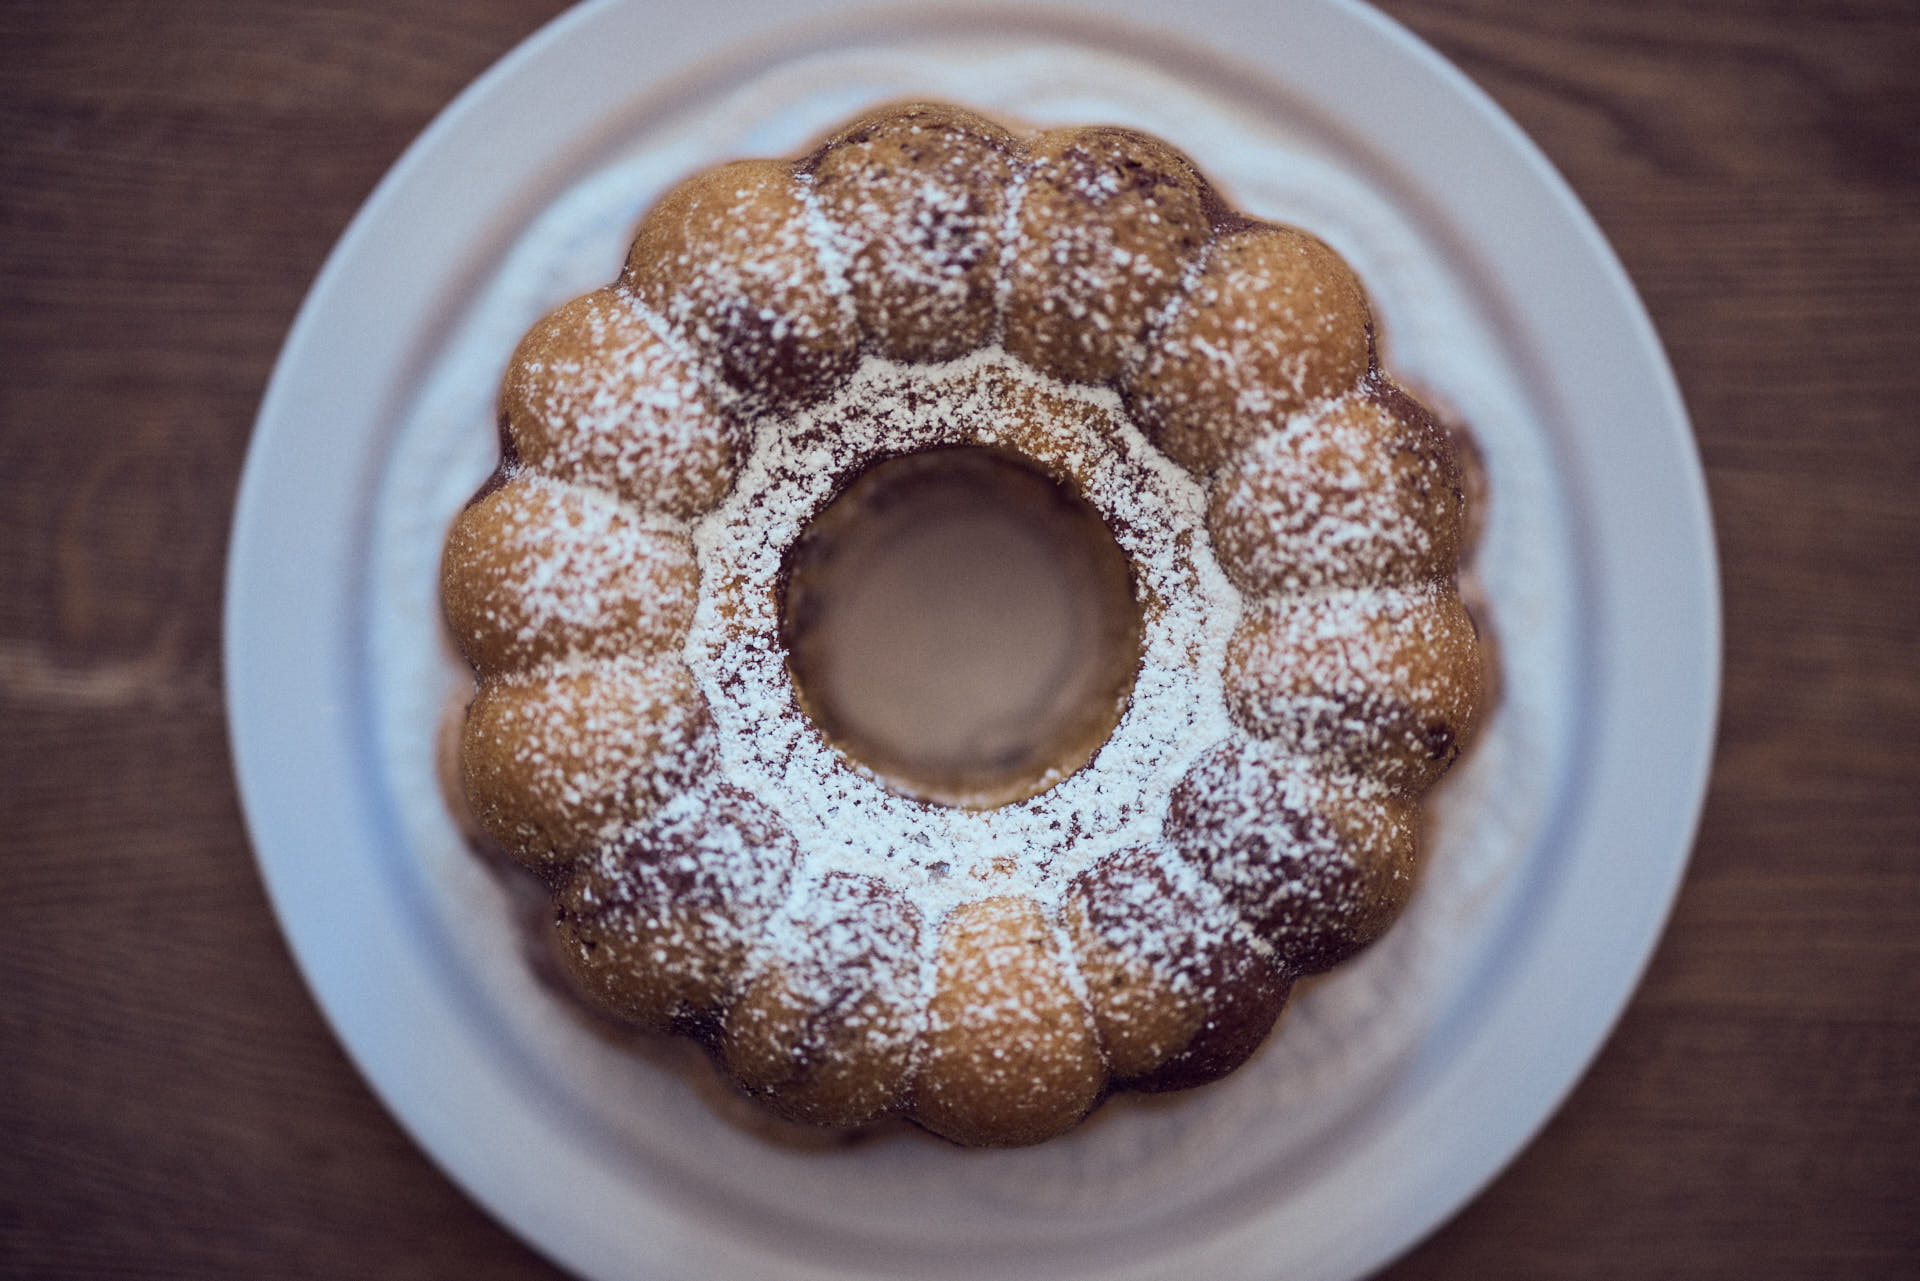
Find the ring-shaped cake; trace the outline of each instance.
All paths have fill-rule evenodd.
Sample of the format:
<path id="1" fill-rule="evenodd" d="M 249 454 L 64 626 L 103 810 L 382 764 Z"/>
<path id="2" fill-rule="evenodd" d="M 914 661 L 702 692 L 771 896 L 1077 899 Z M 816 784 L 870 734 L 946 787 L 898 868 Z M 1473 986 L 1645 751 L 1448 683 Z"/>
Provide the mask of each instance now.
<path id="1" fill-rule="evenodd" d="M 796 161 L 736 161 L 686 179 L 645 214 L 619 279 L 543 318 L 517 346 L 501 390 L 502 464 L 450 530 L 442 574 L 447 621 L 479 678 L 460 747 L 466 798 L 482 829 L 552 888 L 563 968 L 591 1003 L 634 1024 L 698 1036 L 737 1086 L 787 1118 L 846 1127 L 896 1113 L 969 1146 L 1031 1144 L 1071 1128 L 1112 1089 L 1184 1089 L 1233 1071 L 1267 1036 L 1295 978 L 1337 965 L 1389 926 L 1413 886 L 1421 799 L 1468 742 L 1484 700 L 1483 647 L 1456 585 L 1469 519 L 1459 442 L 1380 369 L 1365 292 L 1341 258 L 1311 235 L 1236 214 L 1181 153 L 1138 131 L 1097 126 L 1020 134 L 955 106 L 915 103 L 869 112 Z M 1004 789 L 929 797 L 868 766 L 825 731 L 796 682 L 785 614 L 797 543 L 837 498 L 884 461 L 953 450 L 1012 458 L 1093 509 L 1127 559 L 1139 654 L 1089 740 Z"/>

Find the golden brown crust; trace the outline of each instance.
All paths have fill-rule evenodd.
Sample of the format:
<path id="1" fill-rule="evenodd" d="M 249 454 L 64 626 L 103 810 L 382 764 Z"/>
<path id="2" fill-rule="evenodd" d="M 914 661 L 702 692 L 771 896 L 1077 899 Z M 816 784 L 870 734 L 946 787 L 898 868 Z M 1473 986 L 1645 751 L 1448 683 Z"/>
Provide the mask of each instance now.
<path id="1" fill-rule="evenodd" d="M 654 328 L 623 291 L 609 286 L 566 303 L 534 326 L 517 346 L 502 387 L 501 406 L 508 441 L 516 456 L 529 467 L 554 478 L 607 490 L 643 513 L 685 518 L 710 508 L 728 491 L 734 478 L 737 431 L 721 410 L 702 368 L 679 347 Z"/>
<path id="2" fill-rule="evenodd" d="M 783 902 L 794 873 L 798 852 L 772 815 L 743 792 L 720 783 L 706 788 L 699 804 L 682 803 L 625 833 L 617 843 L 575 865 L 556 895 L 555 947 L 564 971 L 593 1003 L 610 1014 L 653 1030 L 699 1028 L 728 1001 L 748 962 L 755 933 Z M 727 849 L 745 844 L 759 851 L 751 865 L 725 857 Z"/>
<path id="3" fill-rule="evenodd" d="M 1186 1088 L 1237 1068 L 1267 1034 L 1284 1003 L 1291 983 L 1270 955 L 1261 953 L 1229 914 L 1232 909 L 1203 885 L 1184 883 L 1166 861 L 1150 850 L 1136 849 L 1119 852 L 1077 877 L 1068 892 L 1063 919 L 1083 980 L 1101 1047 L 1115 1082 L 1135 1088 Z"/>
<path id="4" fill-rule="evenodd" d="M 1412 888 L 1417 832 L 1415 805 L 1403 797 L 1339 787 L 1303 787 L 1297 762 L 1259 742 L 1231 741 L 1203 756 L 1172 795 L 1166 830 L 1168 840 L 1186 861 L 1213 882 L 1252 932 L 1268 944 L 1294 974 L 1312 974 L 1331 968 L 1377 938 L 1400 913 Z"/>
<path id="5" fill-rule="evenodd" d="M 1113 127 L 1060 128 L 1022 139 L 965 109 L 913 102 L 857 117 L 799 161 L 735 161 L 682 181 L 645 215 L 618 282 L 568 303 L 532 327 L 515 352 L 501 390 L 503 466 L 449 531 L 441 582 L 449 627 L 481 678 L 463 730 L 463 781 L 481 827 L 555 887 L 559 962 L 589 1001 L 625 1020 L 702 1036 L 739 1087 L 792 1119 L 851 1126 L 894 1111 L 970 1146 L 1036 1143 L 1073 1126 L 1110 1088 L 1183 1089 L 1234 1070 L 1262 1042 L 1297 976 L 1330 967 L 1377 937 L 1403 908 L 1413 883 L 1419 796 L 1449 766 L 1484 713 L 1484 649 L 1453 583 L 1469 530 L 1467 481 L 1447 431 L 1377 368 L 1370 307 L 1348 265 L 1314 236 L 1235 214 L 1181 152 L 1150 136 Z M 1142 433 L 1205 488 L 1207 536 L 1246 605 L 1220 671 L 1228 726 L 1171 790 L 1160 835 L 1060 874 L 1046 898 L 1004 892 L 934 909 L 891 882 L 808 861 L 780 812 L 716 777 L 715 724 L 681 653 L 703 590 L 723 625 L 744 625 L 723 575 L 703 585 L 689 530 L 732 492 L 752 428 L 834 394 L 866 355 L 904 363 L 946 362 L 995 343 L 1043 374 L 1119 393 L 1098 403 L 1016 377 L 997 389 L 978 446 L 1009 450 L 1076 491 L 1122 449 L 1101 405 L 1122 402 Z"/>
<path id="6" fill-rule="evenodd" d="M 1225 464 L 1211 489 L 1208 523 L 1222 567 L 1244 591 L 1260 594 L 1311 589 L 1450 580 L 1463 552 L 1466 501 L 1460 471 L 1444 432 L 1426 411 L 1404 393 L 1379 391 L 1351 396 L 1314 415 L 1254 438 Z"/>
<path id="7" fill-rule="evenodd" d="M 986 344 L 995 333 L 1003 224 L 1018 161 L 1012 134 L 972 112 L 939 104 L 914 103 L 874 111 L 840 130 L 809 164 L 814 198 L 845 244 L 847 289 L 867 348 L 882 357 L 909 362 L 950 360 Z"/>
<path id="8" fill-rule="evenodd" d="M 1184 1049 L 1201 1028 L 1213 995 L 1209 983 L 1194 978 L 1188 965 L 1172 969 L 1139 947 L 1131 927 L 1139 914 L 1132 904 L 1135 888 L 1164 900 L 1171 897 L 1157 860 L 1142 851 L 1125 851 L 1079 877 L 1067 897 L 1063 919 L 1086 990 L 1100 1044 L 1114 1078 L 1120 1082 L 1144 1076 Z"/>
<path id="9" fill-rule="evenodd" d="M 805 930 L 814 942 L 803 957 L 775 960 L 749 980 L 729 1009 L 717 1046 L 727 1069 L 744 1091 L 764 1099 L 787 1119 L 834 1126 L 856 1126 L 895 1110 L 908 1087 L 923 1019 L 920 979 L 923 926 L 917 908 L 873 878 L 836 874 L 825 877 L 808 901 L 792 909 L 782 928 Z"/>
<path id="10" fill-rule="evenodd" d="M 1371 317 L 1363 290 L 1345 262 L 1320 240 L 1292 228 L 1257 223 L 1223 235 L 1216 241 L 1192 290 L 1156 332 L 1145 360 L 1123 382 L 1129 405 L 1151 437 L 1171 458 L 1199 476 L 1210 474 L 1261 433 L 1281 426 L 1287 416 L 1353 389 L 1372 364 Z"/>
<path id="11" fill-rule="evenodd" d="M 1206 247 L 1219 198 L 1185 156 L 1156 138 L 1111 126 L 1058 129 L 1035 138 L 1007 275 L 1006 348 L 1041 371 L 1075 382 L 1109 382 L 1142 358 L 1149 327 L 1183 285 L 1185 275 Z"/>
<path id="12" fill-rule="evenodd" d="M 1228 648 L 1225 672 L 1230 712 L 1251 733 L 1305 757 L 1343 760 L 1370 778 L 1415 796 L 1428 788 L 1456 759 L 1478 723 L 1481 680 L 1476 627 L 1457 593 L 1427 588 L 1402 591 L 1376 590 L 1266 599 L 1246 614 Z"/>
<path id="13" fill-rule="evenodd" d="M 449 626 L 470 664 L 485 674 L 520 671 L 571 658 L 657 653 L 678 645 L 692 622 L 699 584 L 692 541 L 684 534 L 639 526 L 623 506 L 595 501 L 585 493 L 520 476 L 490 491 L 463 510 L 449 533 L 442 564 L 442 597 Z"/>
<path id="14" fill-rule="evenodd" d="M 1002 897 L 960 906 L 948 917 L 940 937 L 935 985 L 929 1004 L 922 1062 L 913 1087 L 912 1116 L 932 1132 L 971 1146 L 1014 1146 L 1044 1141 L 1077 1123 L 1099 1098 L 1106 1077 L 1091 1019 L 1073 989 L 1066 957 L 1039 906 L 1029 898 Z"/>
<path id="15" fill-rule="evenodd" d="M 695 175 L 667 192 L 642 220 L 628 255 L 622 282 L 704 352 L 714 355 L 734 388 L 790 404 L 816 400 L 851 369 L 858 352 L 857 333 L 822 262 L 805 193 L 790 163 L 744 159 Z"/>
<path id="16" fill-rule="evenodd" d="M 553 866 L 596 848 L 624 825 L 653 811 L 668 797 L 687 789 L 701 761 L 699 747 L 711 734 L 705 700 L 678 659 L 622 660 L 610 663 L 484 680 L 468 710 L 462 741 L 463 782 L 475 816 L 487 832 L 517 858 L 533 867 Z"/>

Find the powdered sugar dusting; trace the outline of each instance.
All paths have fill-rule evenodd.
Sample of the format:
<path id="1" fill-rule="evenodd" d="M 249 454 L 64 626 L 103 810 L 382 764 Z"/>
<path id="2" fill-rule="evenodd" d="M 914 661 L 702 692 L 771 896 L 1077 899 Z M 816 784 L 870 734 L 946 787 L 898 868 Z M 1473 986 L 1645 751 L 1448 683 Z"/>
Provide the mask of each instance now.
<path id="1" fill-rule="evenodd" d="M 807 162 L 807 175 L 820 222 L 824 261 L 846 281 L 846 301 L 869 349 L 889 358 L 926 361 L 954 358 L 989 341 L 996 319 L 1006 207 L 1020 187 L 1020 175 L 1006 130 L 959 108 L 921 104 L 867 117 L 847 127 Z"/>
<path id="2" fill-rule="evenodd" d="M 698 586 L 693 547 L 683 530 L 653 527 L 635 518 L 628 507 L 603 493 L 529 472 L 512 477 L 461 513 L 447 539 L 442 589 L 450 626 L 470 660 L 483 671 L 523 671 L 548 662 L 662 649 L 678 643 L 691 619 Z"/>
<path id="3" fill-rule="evenodd" d="M 527 589 L 517 627 L 499 609 L 474 611 L 514 644 L 555 652 L 476 661 L 485 680 L 467 723 L 467 778 L 483 825 L 573 893 L 603 889 L 561 916 L 588 990 L 642 1023 L 703 1028 L 744 1085 L 798 1111 L 840 1118 L 912 1104 L 916 1120 L 974 1143 L 1032 1143 L 1074 1123 L 1106 1082 L 1231 1070 L 1265 1034 L 1294 975 L 1327 967 L 1378 935 L 1402 905 L 1411 875 L 1415 798 L 1452 759 L 1478 708 L 1476 640 L 1450 583 L 1463 535 L 1461 478 L 1433 421 L 1378 371 L 1367 304 L 1345 264 L 1311 236 L 1233 216 L 1178 153 L 1127 130 L 1061 130 L 1020 145 L 960 112 L 956 148 L 1011 161 L 1003 216 L 956 194 L 970 169 L 945 159 L 886 196 L 836 170 L 834 146 L 806 161 L 736 161 L 672 189 L 642 221 L 620 282 L 563 307 L 525 339 L 507 379 L 505 493 L 523 464 L 559 483 L 547 497 L 624 505 L 635 528 L 689 542 L 698 565 L 698 605 L 644 633 L 668 652 L 600 660 L 571 633 L 618 606 L 606 564 L 505 525 L 477 546 Z M 801 534 L 854 477 L 886 457 L 956 447 L 1005 449 L 1074 491 L 1100 515 L 1130 565 L 1142 625 L 1139 665 L 1112 734 L 1085 765 L 1043 777 L 1038 795 L 988 809 L 938 805 L 904 793 L 832 745 L 801 707 L 780 635 L 786 557 Z M 715 777 L 763 822 L 769 841 L 714 840 L 664 859 L 651 832 L 717 799 Z M 905 963 L 848 897 L 851 886 L 913 928 L 918 964 Z M 794 853 L 786 892 L 767 894 L 762 845 Z M 727 885 L 754 899 L 754 926 L 723 923 Z M 1159 891 L 1147 944 L 1120 905 Z M 587 600 L 574 609 L 549 599 L 577 577 Z M 675 877 L 697 879 L 712 902 L 670 891 Z M 899 330 L 877 298 L 904 289 Z M 822 1035 L 835 1044 L 835 1069 L 816 1072 Z M 924 270 L 944 256 L 979 280 Z M 928 155 L 911 127 L 899 164 Z M 619 982 L 606 957 L 628 956 L 634 971 Z M 938 316 L 979 331 L 958 341 Z M 853 1081 L 849 1062 L 883 1065 Z"/>
<path id="4" fill-rule="evenodd" d="M 816 409 L 763 421 L 731 497 L 695 529 L 705 585 L 686 655 L 714 712 L 722 768 L 781 815 L 820 868 L 883 877 L 910 895 L 928 920 L 938 920 L 958 902 L 1023 893 L 1055 906 L 1068 879 L 1110 852 L 1157 839 L 1168 793 L 1198 753 L 1230 732 L 1220 677 L 1223 652 L 1240 614 L 1239 600 L 1207 549 L 1204 494 L 1190 478 L 1149 447 L 1106 389 L 1066 388 L 992 348 L 946 365 L 909 367 L 869 358 L 840 392 Z M 1111 739 L 1089 765 L 1029 801 L 984 812 L 936 806 L 896 793 L 829 745 L 799 708 L 778 639 L 779 579 L 786 549 L 849 476 L 880 457 L 944 446 L 1005 444 L 1011 437 L 1037 465 L 1078 481 L 1133 562 L 1149 609 L 1133 696 Z M 1033 397 L 1059 398 L 1081 411 L 1035 422 Z"/>
<path id="5" fill-rule="evenodd" d="M 566 858 L 622 837 L 637 821 L 693 782 L 711 746 L 710 727 L 683 663 L 670 655 L 558 663 L 527 673 L 486 678 L 467 715 L 463 743 L 468 792 L 480 821 L 506 844 L 532 859 Z"/>
<path id="6" fill-rule="evenodd" d="M 510 443 L 531 467 L 549 475 L 602 488 L 625 499 L 642 513 L 682 519 L 713 505 L 730 481 L 734 442 L 732 426 L 722 414 L 708 375 L 696 355 L 625 289 L 609 286 L 576 299 L 543 318 L 521 341 L 502 388 L 501 403 Z"/>
<path id="7" fill-rule="evenodd" d="M 1312 588 L 1451 579 L 1462 551 L 1466 516 L 1460 473 L 1444 433 L 1409 397 L 1396 396 L 1376 382 L 1359 392 L 1285 418 L 1227 462 L 1213 489 L 1209 519 L 1226 571 L 1247 591 L 1296 592 Z"/>

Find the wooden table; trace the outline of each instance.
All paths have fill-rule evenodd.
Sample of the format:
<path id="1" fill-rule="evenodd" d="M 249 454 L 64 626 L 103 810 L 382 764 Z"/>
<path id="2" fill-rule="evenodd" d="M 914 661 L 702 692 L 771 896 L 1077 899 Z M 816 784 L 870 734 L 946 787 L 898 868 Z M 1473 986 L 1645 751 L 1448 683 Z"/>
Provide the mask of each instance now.
<path id="1" fill-rule="evenodd" d="M 0 8 L 0 721 L 0 993 L 0 1271 L 19 1277 L 536 1277 L 554 1273 L 443 1179 L 366 1091 L 324 1026 L 279 937 L 250 857 L 229 774 L 218 657 L 221 578 L 232 499 L 260 392 L 293 313 L 332 242 L 385 168 L 460 87 L 560 7 L 548 1 L 16 3 Z M 1386 6 L 1492 92 L 1556 161 L 1611 236 L 1663 333 L 1697 426 L 1723 555 L 1727 645 L 1724 723 L 1704 828 L 1671 928 L 1623 1024 L 1564 1109 L 1486 1194 L 1391 1271 L 1393 1278 L 1920 1275 L 1920 204 L 1920 11 L 1901 0 L 1826 5 L 1399 0 Z"/>

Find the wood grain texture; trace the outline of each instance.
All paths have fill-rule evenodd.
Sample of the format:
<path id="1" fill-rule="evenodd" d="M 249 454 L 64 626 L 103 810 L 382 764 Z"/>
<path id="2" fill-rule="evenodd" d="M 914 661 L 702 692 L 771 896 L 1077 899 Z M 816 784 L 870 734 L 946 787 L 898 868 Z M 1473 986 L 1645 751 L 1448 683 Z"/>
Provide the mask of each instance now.
<path id="1" fill-rule="evenodd" d="M 0 1269 L 6 1277 L 552 1277 L 555 1271 L 468 1203 L 386 1117 L 329 1035 L 280 941 L 253 867 L 230 781 L 218 672 L 218 617 L 227 525 L 250 424 L 279 343 L 326 252 L 380 175 L 453 94 L 560 6 L 529 0 L 71 5 L 15 2 L 0 8 L 0 547 L 0 820 L 8 885 L 0 904 Z M 1723 560 L 1727 645 L 1721 745 L 1697 853 L 1668 934 L 1619 1029 L 1563 1110 L 1487 1193 L 1387 1273 L 1395 1279 L 1887 1276 L 1920 1274 L 1920 238 L 1920 10 L 1904 2 L 1393 0 L 1384 7 L 1456 61 L 1527 128 L 1588 204 L 1642 291 L 1684 388 L 1705 459 Z"/>

